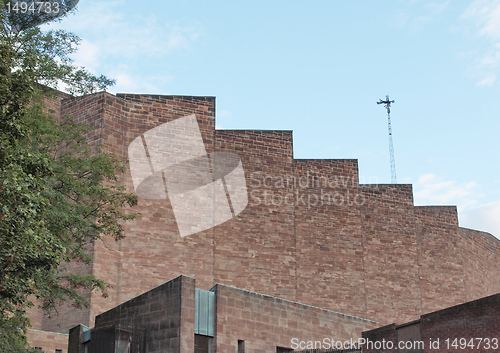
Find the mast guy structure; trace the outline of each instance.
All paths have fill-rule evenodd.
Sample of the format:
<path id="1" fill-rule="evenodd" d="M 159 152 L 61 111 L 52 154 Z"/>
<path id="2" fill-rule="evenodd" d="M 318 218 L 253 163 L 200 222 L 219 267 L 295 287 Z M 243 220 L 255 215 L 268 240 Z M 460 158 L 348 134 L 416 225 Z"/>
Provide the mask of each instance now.
<path id="1" fill-rule="evenodd" d="M 391 181 L 392 185 L 397 183 L 396 170 L 394 152 L 391 123 L 390 114 L 390 108 L 391 104 L 396 102 L 394 100 L 390 100 L 388 95 L 386 95 L 386 99 L 384 101 L 380 99 L 377 103 L 378 104 L 384 104 L 384 106 L 387 110 L 388 117 L 388 121 L 389 143 L 390 158 L 391 170 Z"/>

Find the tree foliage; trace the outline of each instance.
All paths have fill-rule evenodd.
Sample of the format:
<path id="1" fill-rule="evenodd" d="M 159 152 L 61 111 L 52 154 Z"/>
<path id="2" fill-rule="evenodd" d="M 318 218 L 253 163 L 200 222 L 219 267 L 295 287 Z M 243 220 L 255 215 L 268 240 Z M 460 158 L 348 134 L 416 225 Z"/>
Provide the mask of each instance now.
<path id="1" fill-rule="evenodd" d="M 63 85 L 71 94 L 87 94 L 104 89 L 114 82 L 103 76 L 95 77 L 84 69 L 74 66 L 69 57 L 76 49 L 79 40 L 75 35 L 62 31 L 44 32 L 37 27 L 13 25 L 5 8 L 5 2 L 0 1 L 1 10 L 0 43 L 0 352 L 20 352 L 24 348 L 26 328 L 30 326 L 24 310 L 33 305 L 32 298 L 36 298 L 41 307 L 49 312 L 67 300 L 79 308 L 88 304 L 79 290 L 83 288 L 105 290 L 106 284 L 91 275 L 79 276 L 66 271 L 64 264 L 74 261 L 88 263 L 91 259 L 85 250 L 89 244 L 104 235 L 109 235 L 117 239 L 123 237 L 122 222 L 135 218 L 136 214 L 125 210 L 127 206 L 133 206 L 137 200 L 135 196 L 127 193 L 118 184 L 118 175 L 124 171 L 124 164 L 111 155 L 87 144 L 85 137 L 88 129 L 74 122 L 71 117 L 55 118 L 42 105 L 55 92 L 49 88 Z"/>

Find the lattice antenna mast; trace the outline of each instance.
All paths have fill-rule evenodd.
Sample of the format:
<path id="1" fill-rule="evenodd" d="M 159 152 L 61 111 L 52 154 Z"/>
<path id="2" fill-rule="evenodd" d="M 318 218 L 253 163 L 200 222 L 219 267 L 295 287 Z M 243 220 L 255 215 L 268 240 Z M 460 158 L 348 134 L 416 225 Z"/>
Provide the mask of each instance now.
<path id="1" fill-rule="evenodd" d="M 384 106 L 387 110 L 388 120 L 389 144 L 390 157 L 391 169 L 391 181 L 392 185 L 397 183 L 396 170 L 394 152 L 393 142 L 392 135 L 392 131 L 390 115 L 390 110 L 391 104 L 396 102 L 393 100 L 389 100 L 389 96 L 387 95 L 385 100 L 384 101 L 380 99 L 377 103 L 378 104 L 384 104 Z"/>

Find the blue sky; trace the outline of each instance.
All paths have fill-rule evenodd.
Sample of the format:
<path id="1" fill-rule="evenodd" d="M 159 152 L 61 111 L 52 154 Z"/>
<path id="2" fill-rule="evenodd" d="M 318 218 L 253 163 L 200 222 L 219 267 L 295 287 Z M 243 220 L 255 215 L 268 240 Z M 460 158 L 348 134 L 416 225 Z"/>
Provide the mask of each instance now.
<path id="1" fill-rule="evenodd" d="M 390 183 L 390 170 L 386 110 L 375 103 L 387 94 L 396 101 L 391 110 L 398 183 L 413 183 L 416 205 L 458 205 L 460 226 L 488 231 L 500 238 L 500 161 L 499 146 L 500 118 L 500 0 L 448 1 L 402 0 L 376 1 L 185 1 L 80 0 L 77 13 L 43 28 L 64 28 L 82 37 L 81 47 L 73 60 L 96 74 L 104 74 L 118 81 L 112 92 L 217 96 L 216 126 L 223 129 L 264 129 L 293 130 L 295 158 L 358 158 L 361 180 Z"/>

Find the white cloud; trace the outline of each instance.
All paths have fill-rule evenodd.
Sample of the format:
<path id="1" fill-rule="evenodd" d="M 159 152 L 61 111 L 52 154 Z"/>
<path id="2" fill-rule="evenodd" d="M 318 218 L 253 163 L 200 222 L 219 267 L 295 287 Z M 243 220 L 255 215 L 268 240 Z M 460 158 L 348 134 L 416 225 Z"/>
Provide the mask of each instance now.
<path id="1" fill-rule="evenodd" d="M 120 65 L 119 67 L 109 73 L 109 76 L 114 78 L 116 80 L 116 84 L 109 89 L 109 92 L 114 94 L 119 93 L 137 93 L 137 92 L 153 94 L 161 94 L 166 95 L 170 93 L 165 91 L 163 87 L 165 86 L 174 79 L 173 75 L 167 73 L 163 74 L 156 74 L 153 76 L 145 76 L 141 74 L 134 74 L 130 68 Z"/>
<path id="2" fill-rule="evenodd" d="M 489 73 L 476 84 L 479 86 L 492 86 L 496 81 L 497 77 L 495 74 L 491 73 Z"/>
<path id="3" fill-rule="evenodd" d="M 192 45 L 203 32 L 200 26 L 195 23 L 170 22 L 163 18 L 159 21 L 157 14 L 146 17 L 136 14 L 129 15 L 124 12 L 127 7 L 124 1 L 90 1 L 80 4 L 78 12 L 59 23 L 52 23 L 47 27 L 56 29 L 61 28 L 77 34 L 83 39 L 77 53 L 72 56 L 78 66 L 84 66 L 94 74 L 104 74 L 109 77 L 117 79 L 117 83 L 112 91 L 140 91 L 144 89 L 149 92 L 157 89 L 159 83 L 173 80 L 173 75 L 165 72 L 166 68 L 158 67 L 159 73 L 154 77 L 136 77 L 136 73 L 146 66 L 157 64 L 158 60 L 179 52 L 190 50 Z M 122 63 L 118 69 L 115 63 Z"/>
<path id="4" fill-rule="evenodd" d="M 500 0 L 474 0 L 471 4 L 464 12 L 460 18 L 466 20 L 471 20 L 478 30 L 479 35 L 488 37 L 496 40 L 500 40 Z"/>
<path id="5" fill-rule="evenodd" d="M 444 11 L 450 2 L 450 0 L 446 0 L 448 1 L 434 2 L 432 2 L 425 5 L 425 7 L 429 9 L 431 12 L 431 13 L 435 15 L 440 14 Z"/>
<path id="6" fill-rule="evenodd" d="M 468 8 L 463 13 L 460 18 L 463 26 L 463 30 L 467 32 L 472 32 L 479 40 L 480 44 L 486 43 L 487 49 L 480 49 L 478 53 L 473 53 L 473 58 L 467 64 L 469 67 L 469 72 L 471 76 L 477 79 L 477 86 L 492 86 L 496 81 L 497 77 L 497 73 L 500 68 L 500 0 L 474 0 Z"/>
<path id="7" fill-rule="evenodd" d="M 79 50 L 73 56 L 74 63 L 78 66 L 82 66 L 86 68 L 94 74 L 97 74 L 96 70 L 99 64 L 100 48 L 96 45 L 92 43 L 87 40 L 83 39 L 80 44 Z"/>
<path id="8" fill-rule="evenodd" d="M 171 53 L 177 50 L 185 50 L 190 48 L 191 43 L 199 37 L 201 31 L 195 26 L 191 25 L 183 26 L 178 23 L 159 23 L 155 17 L 141 18 L 143 17 L 129 18 L 124 18 L 116 13 L 108 14 L 108 12 L 113 12 L 113 6 L 109 6 L 98 12 L 100 16 L 94 16 L 94 19 L 87 22 L 85 32 L 89 42 L 98 47 L 101 53 L 101 60 L 109 59 L 109 57 L 118 56 L 122 59 L 126 58 L 133 59 L 139 58 L 143 60 L 149 57 L 157 58 Z M 79 17 L 89 18 L 91 14 L 83 14 Z"/>
<path id="9" fill-rule="evenodd" d="M 412 8 L 411 12 L 404 13 L 400 13 L 396 15 L 396 21 L 397 25 L 402 26 L 408 26 L 414 30 L 418 30 L 434 20 L 437 17 L 449 6 L 450 0 L 444 1 L 436 1 L 426 2 L 423 4 L 418 4 L 417 0 L 412 2 L 419 8 Z M 419 15 L 413 15 L 418 12 L 422 13 Z"/>
<path id="10" fill-rule="evenodd" d="M 415 190 L 414 195 L 416 205 L 456 205 L 459 213 L 459 226 L 488 232 L 500 238 L 500 200 L 494 202 L 483 204 L 479 201 L 486 195 L 480 192 L 480 186 L 475 182 L 459 182 L 452 180 L 445 180 L 433 174 L 424 174 L 419 177 L 418 181 L 414 185 Z"/>
<path id="11" fill-rule="evenodd" d="M 483 196 L 478 193 L 478 186 L 476 182 L 470 182 L 462 183 L 452 180 L 445 180 L 433 174 L 425 174 L 420 176 L 415 186 L 415 204 L 424 205 L 457 205 L 459 210 L 464 210 L 478 204 L 477 198 Z"/>
<path id="12" fill-rule="evenodd" d="M 497 201 L 481 205 L 470 210 L 465 212 L 460 213 L 459 222 L 460 222 L 460 226 L 478 230 L 485 231 L 490 233 L 500 239 L 500 200 Z"/>

